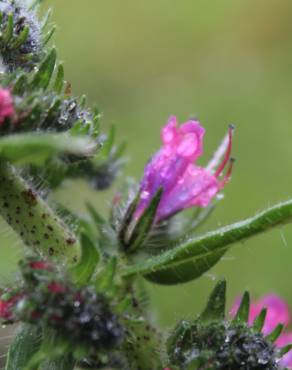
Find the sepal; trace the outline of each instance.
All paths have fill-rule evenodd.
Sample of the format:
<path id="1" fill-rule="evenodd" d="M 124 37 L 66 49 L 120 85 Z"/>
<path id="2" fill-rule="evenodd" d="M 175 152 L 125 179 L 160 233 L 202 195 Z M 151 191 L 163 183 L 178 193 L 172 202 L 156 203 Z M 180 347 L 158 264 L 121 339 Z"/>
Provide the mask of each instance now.
<path id="1" fill-rule="evenodd" d="M 132 230 L 129 230 L 128 239 L 124 240 L 122 246 L 126 253 L 134 253 L 138 251 L 144 243 L 146 243 L 150 233 L 155 220 L 158 207 L 163 193 L 163 189 L 159 189 L 155 195 L 154 195 L 149 204 L 145 210 L 134 223 L 135 223 Z M 131 224 L 129 224 L 128 227 L 131 228 Z"/>

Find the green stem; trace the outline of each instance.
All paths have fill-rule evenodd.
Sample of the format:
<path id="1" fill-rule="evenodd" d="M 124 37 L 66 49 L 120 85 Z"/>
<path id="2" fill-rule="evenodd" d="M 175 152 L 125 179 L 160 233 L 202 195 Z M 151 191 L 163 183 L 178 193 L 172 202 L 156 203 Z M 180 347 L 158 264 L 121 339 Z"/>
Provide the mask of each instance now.
<path id="1" fill-rule="evenodd" d="M 28 324 L 24 324 L 19 330 L 10 346 L 7 358 L 5 370 L 18 370 L 23 369 L 29 361 L 35 354 L 39 349 L 41 341 L 41 332 L 40 327 Z"/>
<path id="2" fill-rule="evenodd" d="M 51 257 L 62 257 L 72 263 L 76 262 L 79 258 L 80 250 L 79 242 L 75 236 L 64 223 L 53 211 L 43 199 L 35 192 L 33 188 L 20 177 L 15 169 L 10 164 L 1 159 L 0 164 L 0 214 L 13 229 L 21 238 L 27 246 L 31 247 L 35 251 L 43 255 Z"/>
<path id="3" fill-rule="evenodd" d="M 292 199 L 269 208 L 254 216 L 245 220 L 216 230 L 196 238 L 191 239 L 184 243 L 166 252 L 159 256 L 151 258 L 140 263 L 125 268 L 123 275 L 127 277 L 138 275 L 143 275 L 156 282 L 164 284 L 174 284 L 191 280 L 200 276 L 214 265 L 228 249 L 231 244 L 238 242 L 269 230 L 275 227 L 292 222 Z"/>

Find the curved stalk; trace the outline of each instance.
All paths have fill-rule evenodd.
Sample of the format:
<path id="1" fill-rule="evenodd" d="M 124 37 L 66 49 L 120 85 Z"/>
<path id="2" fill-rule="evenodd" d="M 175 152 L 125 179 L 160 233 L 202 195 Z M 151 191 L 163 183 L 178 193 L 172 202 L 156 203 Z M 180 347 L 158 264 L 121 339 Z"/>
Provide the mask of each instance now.
<path id="1" fill-rule="evenodd" d="M 63 258 L 71 263 L 75 263 L 79 259 L 80 250 L 79 241 L 64 223 L 53 211 L 43 199 L 35 192 L 33 188 L 20 177 L 14 167 L 4 160 L 0 160 L 0 214 L 11 227 L 20 237 L 26 245 L 41 254 L 51 257 Z"/>

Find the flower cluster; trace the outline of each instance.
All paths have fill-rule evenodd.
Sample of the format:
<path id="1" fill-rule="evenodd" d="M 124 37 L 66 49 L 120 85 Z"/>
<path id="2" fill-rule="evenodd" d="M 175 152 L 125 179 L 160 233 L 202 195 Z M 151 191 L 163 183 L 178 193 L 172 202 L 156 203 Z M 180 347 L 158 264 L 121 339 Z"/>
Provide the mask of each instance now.
<path id="1" fill-rule="evenodd" d="M 220 178 L 227 164 L 230 160 L 232 145 L 233 127 L 230 126 L 228 134 L 225 138 L 212 159 L 205 169 L 195 164 L 203 152 L 203 141 L 205 130 L 198 121 L 190 120 L 179 126 L 176 117 L 171 116 L 161 132 L 162 148 L 154 156 L 146 166 L 144 176 L 141 182 L 140 191 L 140 200 L 135 215 L 137 220 L 149 204 L 159 189 L 163 190 L 162 197 L 156 213 L 156 221 L 158 222 L 171 216 L 184 209 L 192 207 L 206 207 L 219 191 L 221 191 L 230 178 L 232 167 L 232 159 L 225 175 L 222 179 Z"/>
<path id="2" fill-rule="evenodd" d="M 25 281 L 24 286 L 14 290 L 8 290 L 2 294 L 0 301 L 0 318 L 5 322 L 9 322 L 22 321 L 37 325 L 45 325 L 50 328 L 55 329 L 60 337 L 64 337 L 74 345 L 87 344 L 89 353 L 95 353 L 96 349 L 103 349 L 115 347 L 121 340 L 123 336 L 123 329 L 119 323 L 116 315 L 112 312 L 106 297 L 102 294 L 89 287 L 75 287 L 72 283 L 61 277 L 52 264 L 47 262 L 35 260 L 28 262 L 23 262 L 21 267 L 23 276 Z"/>
<path id="3" fill-rule="evenodd" d="M 256 318 L 265 307 L 267 311 L 265 322 L 261 332 L 266 335 L 270 334 L 279 324 L 283 324 L 285 328 L 288 326 L 291 321 L 291 316 L 289 308 L 286 302 L 278 296 L 273 294 L 270 294 L 265 296 L 258 301 L 253 302 L 250 306 L 250 309 L 248 323 L 251 327 L 254 322 Z M 276 341 L 275 345 L 278 349 L 286 346 L 292 343 L 292 332 L 283 332 Z M 280 362 L 282 366 L 287 368 L 292 369 L 292 351 L 289 351 L 281 360 Z M 231 316 L 235 316 L 238 309 L 240 303 L 240 299 L 237 299 L 234 304 L 230 312 Z"/>

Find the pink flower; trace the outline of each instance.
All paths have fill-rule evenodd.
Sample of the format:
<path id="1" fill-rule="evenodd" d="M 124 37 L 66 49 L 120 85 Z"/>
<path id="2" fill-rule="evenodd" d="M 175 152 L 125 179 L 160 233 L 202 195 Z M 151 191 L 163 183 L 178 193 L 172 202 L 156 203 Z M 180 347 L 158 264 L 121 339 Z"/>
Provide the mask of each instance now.
<path id="1" fill-rule="evenodd" d="M 15 114 L 15 112 L 13 104 L 13 99 L 11 93 L 9 89 L 6 89 L 0 88 L 0 125 L 4 123 L 5 119 Z"/>
<path id="2" fill-rule="evenodd" d="M 8 293 L 4 293 L 3 297 L 0 298 L 0 318 L 5 321 L 12 321 L 15 319 L 14 316 L 13 309 L 23 296 L 23 295 L 19 293 L 14 295 L 12 293 L 6 292 Z M 5 295 L 9 295 L 6 298 Z"/>
<path id="3" fill-rule="evenodd" d="M 156 222 L 173 215 L 181 210 L 192 207 L 206 207 L 220 190 L 221 190 L 229 179 L 231 174 L 232 162 L 228 168 L 225 176 L 221 180 L 220 177 L 230 158 L 232 143 L 232 136 L 233 130 L 231 126 L 229 132 L 218 149 L 213 158 L 206 168 L 199 167 L 195 163 L 203 152 L 203 139 L 205 131 L 198 121 L 190 120 L 178 127 L 177 117 L 171 116 L 161 132 L 162 147 L 154 156 L 146 167 L 140 188 L 141 194 L 140 202 L 137 208 L 135 216 L 139 218 L 157 191 L 161 188 L 163 189 L 163 194 L 157 211 Z M 218 165 L 224 155 L 224 159 L 218 167 Z"/>
<path id="4" fill-rule="evenodd" d="M 270 294 L 265 296 L 257 302 L 252 302 L 250 306 L 249 325 L 251 326 L 256 318 L 260 313 L 263 308 L 267 308 L 267 314 L 262 332 L 265 336 L 270 333 L 275 329 L 278 324 L 283 324 L 286 328 L 290 322 L 291 318 L 290 312 L 287 303 L 275 294 Z M 275 343 L 276 347 L 280 348 L 292 343 L 292 332 L 285 332 L 287 333 L 282 333 Z M 292 369 L 292 351 L 289 351 L 281 360 L 281 366 L 285 366 L 289 369 Z M 230 312 L 231 316 L 234 317 L 239 307 L 241 299 L 237 298 Z"/>
<path id="5" fill-rule="evenodd" d="M 29 265 L 32 269 L 37 270 L 46 270 L 50 271 L 53 270 L 53 267 L 51 263 L 43 261 L 33 261 L 29 263 Z"/>
<path id="6" fill-rule="evenodd" d="M 48 286 L 48 290 L 52 293 L 65 293 L 66 291 L 66 287 L 61 284 L 62 283 L 54 282 L 50 282 Z"/>

